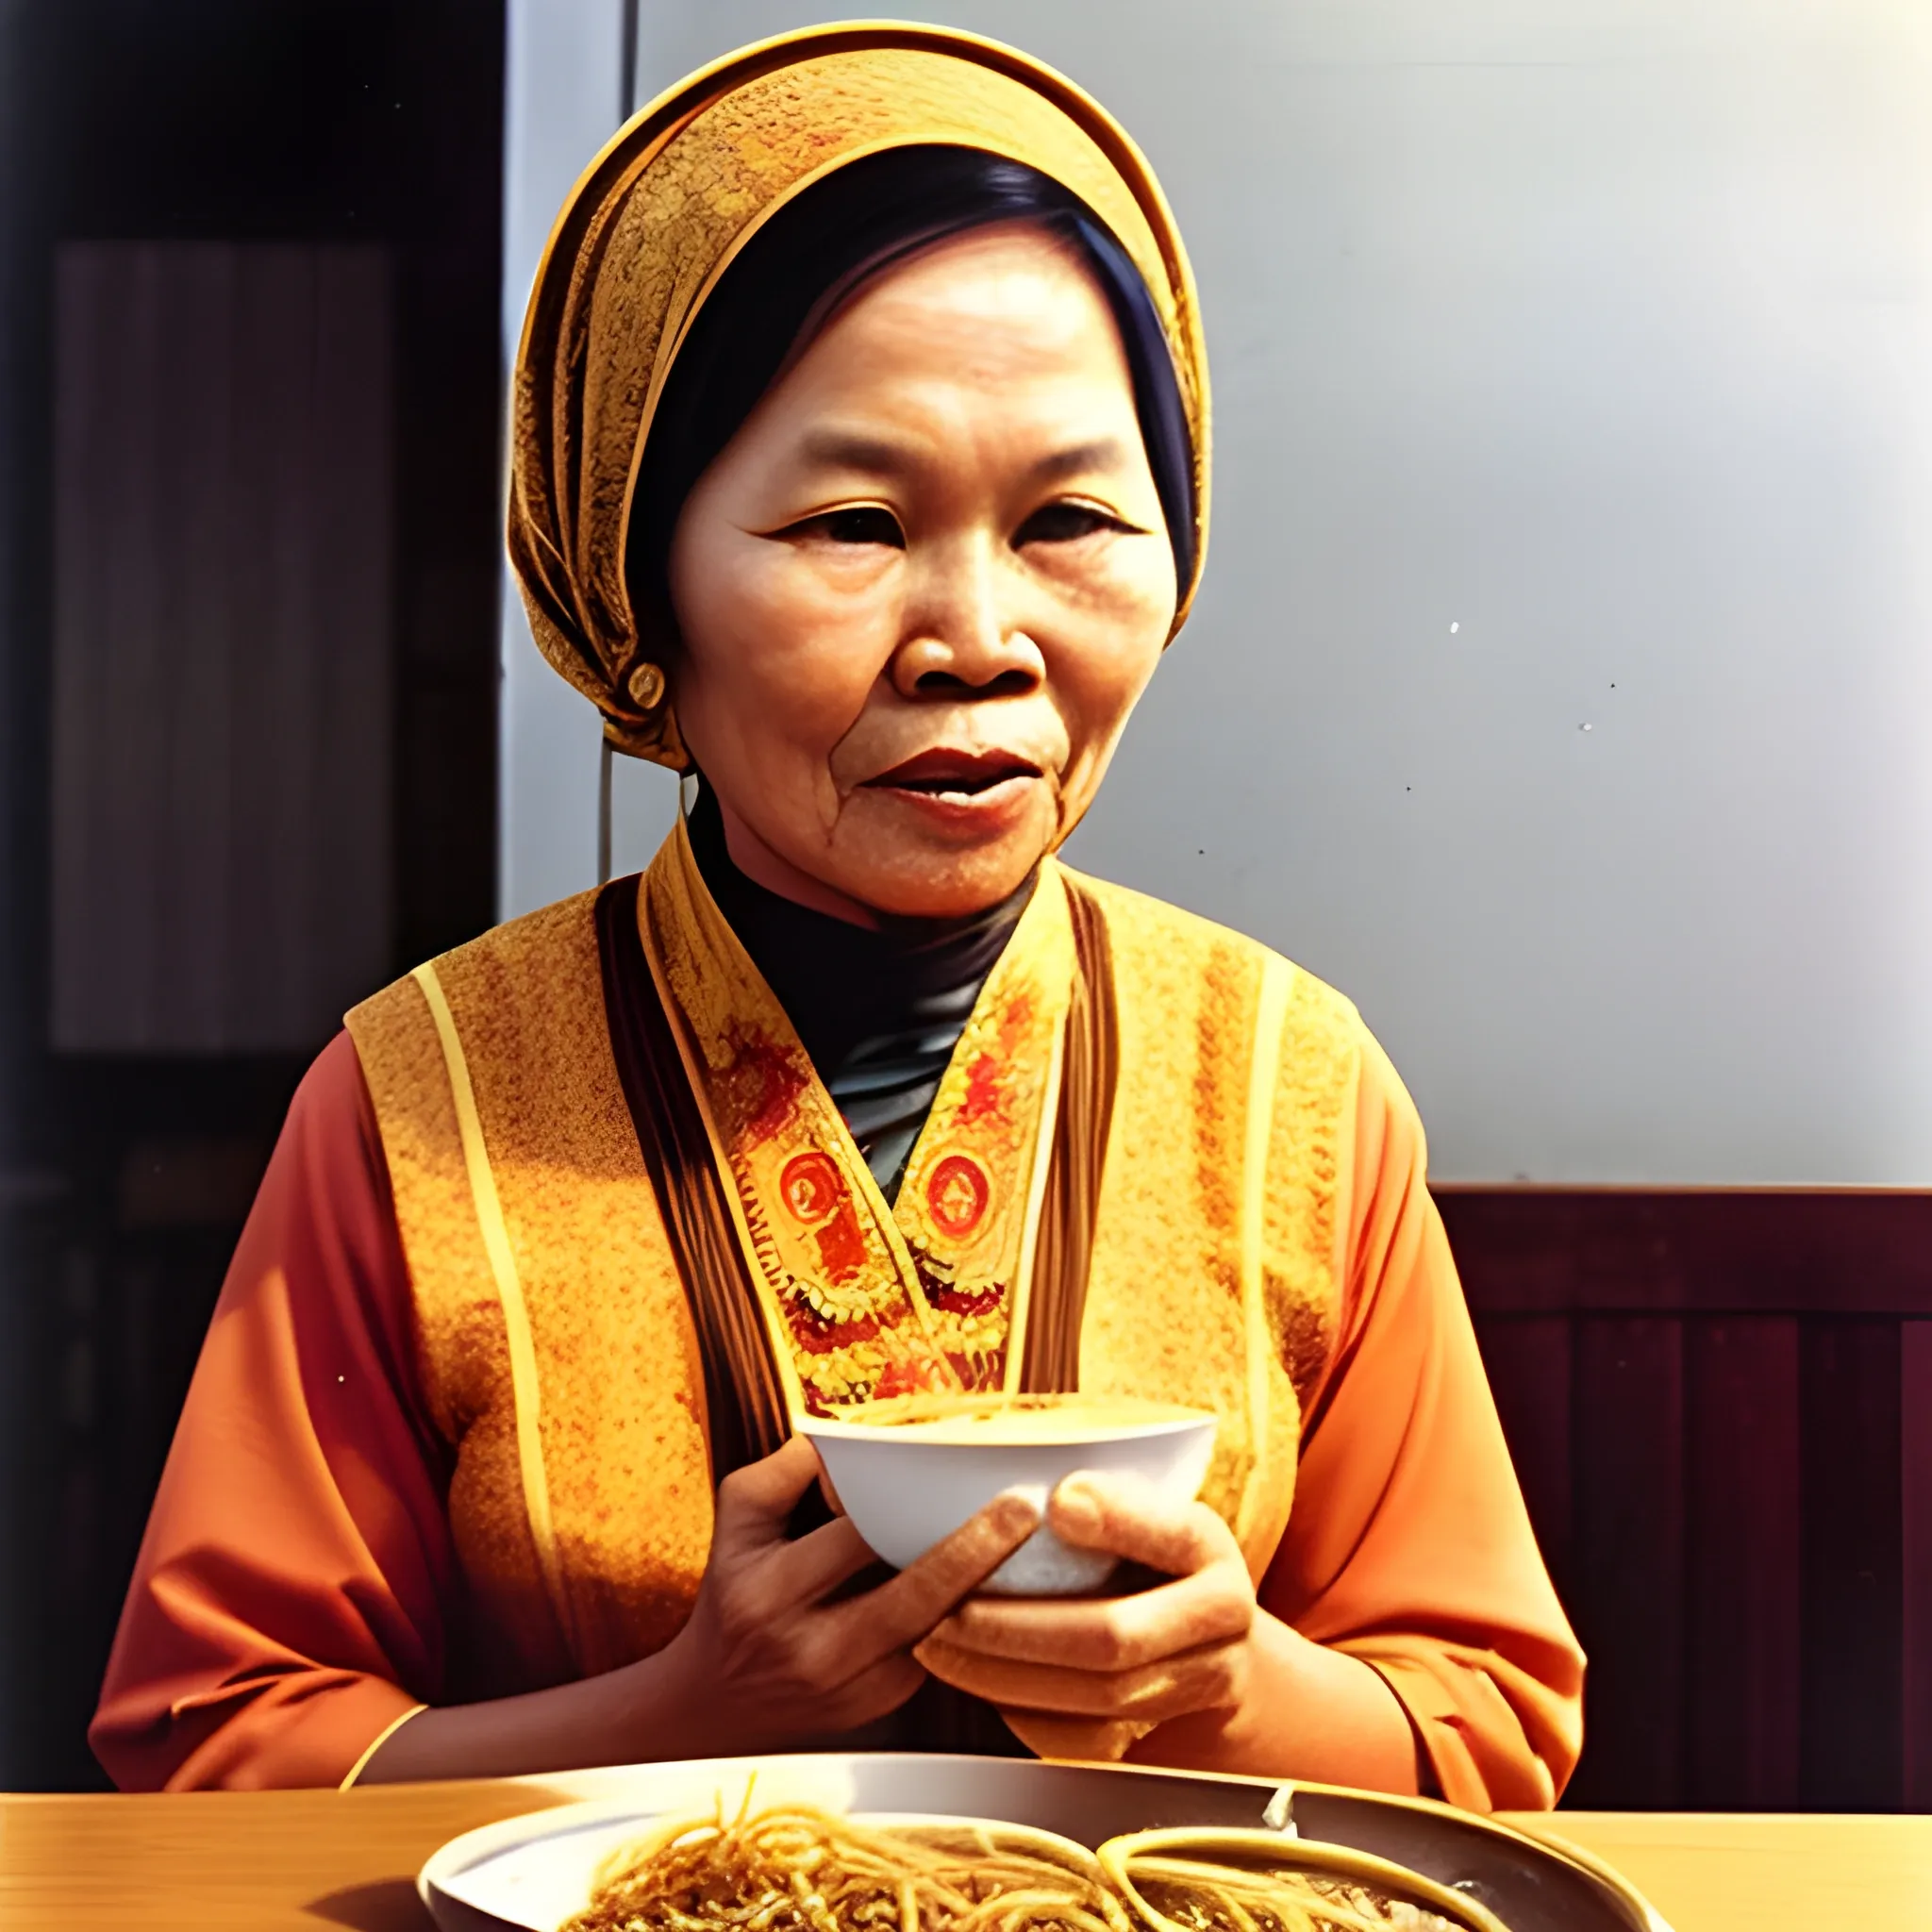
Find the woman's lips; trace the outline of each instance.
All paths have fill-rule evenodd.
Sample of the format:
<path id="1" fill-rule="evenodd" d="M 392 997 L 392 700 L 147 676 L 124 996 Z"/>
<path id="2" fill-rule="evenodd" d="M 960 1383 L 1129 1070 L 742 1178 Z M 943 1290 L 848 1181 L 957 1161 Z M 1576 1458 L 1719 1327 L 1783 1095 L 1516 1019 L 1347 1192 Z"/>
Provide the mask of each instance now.
<path id="1" fill-rule="evenodd" d="M 919 754 L 865 782 L 871 788 L 914 791 L 924 793 L 974 795 L 1014 778 L 1034 778 L 1041 775 L 1039 766 L 1016 753 L 1001 750 L 968 752 L 939 748 Z"/>
<path id="2" fill-rule="evenodd" d="M 1042 777 L 1040 766 L 1014 753 L 999 751 L 971 753 L 937 749 L 920 754 L 865 782 L 863 789 L 888 793 L 943 824 L 990 829 L 1023 811 L 1032 785 Z"/>

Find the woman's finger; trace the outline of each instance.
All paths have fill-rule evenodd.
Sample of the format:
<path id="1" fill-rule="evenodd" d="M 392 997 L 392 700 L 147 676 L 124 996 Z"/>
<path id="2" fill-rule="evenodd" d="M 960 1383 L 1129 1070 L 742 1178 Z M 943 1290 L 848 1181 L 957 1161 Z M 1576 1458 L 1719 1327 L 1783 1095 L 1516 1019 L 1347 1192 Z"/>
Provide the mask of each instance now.
<path id="1" fill-rule="evenodd" d="M 773 1596 L 789 1607 L 814 1604 L 879 1560 L 848 1518 L 841 1516 L 773 1552 L 769 1559 L 769 1586 Z"/>
<path id="2" fill-rule="evenodd" d="M 794 1436 L 774 1454 L 733 1472 L 719 1486 L 713 1534 L 713 1550 L 729 1554 L 783 1540 L 790 1513 L 821 1473 L 817 1452 L 808 1439 Z"/>
<path id="3" fill-rule="evenodd" d="M 1040 1524 L 1039 1511 L 1025 1496 L 1010 1493 L 998 1496 L 977 1514 L 886 1583 L 830 1612 L 844 1621 L 846 1638 L 876 1655 L 909 1647 L 923 1637 L 1024 1542 Z"/>
<path id="4" fill-rule="evenodd" d="M 957 1648 L 936 1635 L 918 1645 L 914 1655 L 930 1674 L 954 1687 L 999 1706 L 1065 1715 L 1158 1723 L 1197 1711 L 1237 1705 L 1245 1682 L 1246 1648 L 1240 1641 L 1208 1646 L 1126 1671 L 1105 1672 L 1017 1661 Z"/>
<path id="5" fill-rule="evenodd" d="M 1178 1653 L 1244 1638 L 1253 1621 L 1255 1607 L 1252 1587 L 1243 1564 L 1224 1560 L 1175 1581 L 1119 1598 L 1038 1600 L 983 1597 L 969 1599 L 941 1624 L 933 1634 L 954 1648 L 1012 1660 L 1107 1672 L 1134 1669 Z"/>
<path id="6" fill-rule="evenodd" d="M 1217 1513 L 1199 1502 L 1177 1502 L 1142 1478 L 1117 1473 L 1082 1471 L 1064 1478 L 1049 1500 L 1047 1521 L 1057 1535 L 1072 1545 L 1111 1553 L 1173 1576 L 1184 1576 L 1239 1552 L 1231 1532 Z"/>

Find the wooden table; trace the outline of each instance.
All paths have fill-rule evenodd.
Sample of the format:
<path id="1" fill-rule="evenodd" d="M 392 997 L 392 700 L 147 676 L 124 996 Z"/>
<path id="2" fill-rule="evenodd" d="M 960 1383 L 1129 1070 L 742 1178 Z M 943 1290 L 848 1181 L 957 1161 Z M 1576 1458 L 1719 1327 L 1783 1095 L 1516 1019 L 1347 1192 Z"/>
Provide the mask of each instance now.
<path id="1" fill-rule="evenodd" d="M 534 1779 L 325 1791 L 149 1796 L 19 1796 L 0 1798 L 0 1926 L 42 1932 L 424 1932 L 430 1923 L 414 1896 L 413 1874 L 433 1848 L 458 1831 L 556 1803 L 563 1795 Z M 1511 1821 L 1533 1828 L 1540 1823 L 1618 1866 L 1679 1932 L 1840 1932 L 1859 1925 L 1932 1928 L 1932 1818 L 1567 1813 Z"/>

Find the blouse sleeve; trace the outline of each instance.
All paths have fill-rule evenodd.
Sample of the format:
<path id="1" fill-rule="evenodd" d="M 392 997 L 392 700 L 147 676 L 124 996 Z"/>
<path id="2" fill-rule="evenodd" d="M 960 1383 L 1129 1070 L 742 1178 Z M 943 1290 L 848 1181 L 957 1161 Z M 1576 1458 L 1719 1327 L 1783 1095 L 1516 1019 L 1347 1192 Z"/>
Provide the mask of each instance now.
<path id="1" fill-rule="evenodd" d="M 408 1282 L 376 1124 L 353 1045 L 344 1033 L 325 1049 L 300 1085 L 221 1292 L 137 1560 L 90 1739 L 104 1767 L 126 1790 L 334 1785 L 345 1782 L 390 1729 L 443 1690 L 443 1616 L 454 1568 L 445 1507 L 446 1458 L 416 1395 Z"/>
<path id="2" fill-rule="evenodd" d="M 1324 1382 L 1310 1401 L 1292 1517 L 1259 1592 L 1263 1606 L 1312 1640 L 1359 1657 L 1381 1674 L 1406 1709 L 1442 1796 L 1471 1808 L 1545 1808 L 1556 1803 L 1580 1751 L 1583 1660 L 1540 1555 L 1502 1433 L 1440 1215 L 1426 1190 L 1424 1134 L 1413 1105 L 1380 1048 L 1365 1035 L 1357 1110 L 1342 1332 Z"/>

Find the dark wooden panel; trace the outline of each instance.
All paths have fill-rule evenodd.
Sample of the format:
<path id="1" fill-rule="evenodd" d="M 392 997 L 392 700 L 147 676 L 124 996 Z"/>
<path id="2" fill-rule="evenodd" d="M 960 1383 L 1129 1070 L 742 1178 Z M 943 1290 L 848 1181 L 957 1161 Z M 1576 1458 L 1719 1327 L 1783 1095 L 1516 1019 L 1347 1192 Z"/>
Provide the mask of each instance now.
<path id="1" fill-rule="evenodd" d="M 1910 1809 L 1932 1811 L 1932 1322 L 1901 1324 L 1901 1497 L 1904 1716 L 1904 1804 Z"/>
<path id="2" fill-rule="evenodd" d="M 1743 1312 L 1932 1315 L 1932 1191 L 1658 1191 L 1440 1186 L 1435 1190 L 1472 1307 L 1479 1315 L 1579 1312 Z"/>
<path id="3" fill-rule="evenodd" d="M 1903 1790 L 1903 1596 L 1900 1463 L 1900 1324 L 1886 1321 L 1821 1319 L 1803 1324 L 1803 1753 L 1800 1798 L 1805 1808 L 1867 1810 L 1897 1807 Z"/>
<path id="4" fill-rule="evenodd" d="M 53 1041 L 62 1052 L 149 1054 L 313 1052 L 337 1029 L 342 1010 L 391 975 L 391 693 L 393 683 L 393 274 L 389 249 L 339 243 L 113 241 L 64 242 L 58 260 L 55 461 Z"/>
<path id="5" fill-rule="evenodd" d="M 1477 1324 L 1478 1340 L 1507 1440 L 1541 1550 L 1560 1593 L 1568 1594 L 1573 1558 L 1573 1479 L 1572 1324 L 1561 1316 L 1490 1319 Z"/>
<path id="6" fill-rule="evenodd" d="M 360 820 L 323 814 L 291 877 L 257 881 L 255 939 L 278 949 L 240 962 L 288 1003 L 344 935 L 291 951 L 275 908 L 347 889 L 361 906 L 391 899 L 384 979 L 474 935 L 492 919 L 499 582 L 502 575 L 500 268 L 503 12 L 499 0 L 198 0 L 187 7 L 114 4 L 0 6 L 0 790 L 12 824 L 0 894 L 0 1784 L 16 1789 L 99 1785 L 84 1736 L 133 1550 L 235 1230 L 185 1224 L 222 1213 L 226 1184 L 173 1189 L 161 1202 L 125 1178 L 158 1150 L 274 1135 L 307 1056 L 54 1057 L 45 1037 L 55 996 L 51 935 L 57 350 L 56 244 L 67 239 L 385 250 L 391 270 L 395 606 L 341 648 L 358 652 L 379 631 L 397 644 L 366 720 L 393 705 L 395 757 L 382 757 L 383 731 L 358 731 L 346 755 L 393 769 L 394 806 L 368 868 L 344 875 L 335 862 Z M 231 526 L 197 514 L 194 554 L 233 556 L 232 599 L 197 637 L 191 675 L 146 725 L 188 753 L 221 723 L 212 710 L 177 728 L 252 610 L 283 643 L 343 608 L 342 586 L 291 584 L 291 552 L 314 547 L 269 511 L 338 500 L 319 474 L 313 492 L 291 491 L 283 473 L 258 496 L 250 478 Z M 284 661 L 228 690 L 264 722 L 235 748 L 236 797 L 327 788 L 331 774 L 282 766 L 318 735 L 305 702 L 338 703 L 345 662 L 328 664 L 320 689 L 291 691 Z M 240 461 L 299 411 L 309 370 L 236 429 Z M 208 509 L 208 437 L 197 433 L 174 455 L 178 508 Z M 367 419 L 358 410 L 317 423 L 310 452 L 329 465 Z M 120 907 L 144 931 L 204 911 L 185 891 L 164 906 Z M 211 761 L 177 765 L 181 803 L 210 811 Z M 233 825 L 237 841 L 285 843 L 286 820 L 266 809 Z M 154 882 L 138 861 L 153 825 L 137 823 L 115 858 L 137 887 Z M 99 557 L 95 596 L 134 564 L 119 547 Z M 313 379 L 353 344 L 332 323 Z M 77 1252 L 97 1264 L 87 1291 L 69 1266 Z M 261 370 L 236 364 L 235 381 L 259 394 Z M 145 633 L 175 619 L 137 611 Z M 347 994 L 316 1016 L 331 1030 Z M 211 989 L 176 987 L 177 1008 Z"/>
<path id="7" fill-rule="evenodd" d="M 1799 1802 L 1799 1681 L 1801 1557 L 1797 1499 L 1800 1489 L 1800 1348 L 1795 1318 L 1691 1320 L 1685 1333 L 1688 1802 L 1701 1809 L 1789 1809 Z"/>
<path id="8" fill-rule="evenodd" d="M 1438 1191 L 1533 1519 L 1591 1661 L 1584 1759 L 1566 1803 L 1646 1807 L 1932 1808 L 1932 1192 L 1874 1191 L 1639 1191 L 1446 1188 Z"/>
<path id="9" fill-rule="evenodd" d="M 1682 1322 L 1659 1317 L 1590 1318 L 1576 1323 L 1574 1383 L 1574 1496 L 1572 1614 L 1591 1664 L 1586 1689 L 1586 1751 L 1566 1802 L 1579 1807 L 1676 1807 L 1683 1803 L 1684 1519 Z"/>

